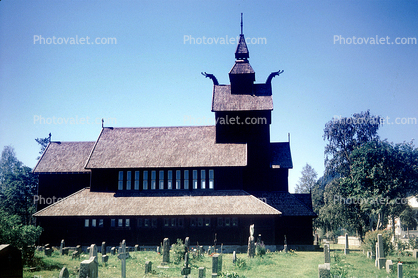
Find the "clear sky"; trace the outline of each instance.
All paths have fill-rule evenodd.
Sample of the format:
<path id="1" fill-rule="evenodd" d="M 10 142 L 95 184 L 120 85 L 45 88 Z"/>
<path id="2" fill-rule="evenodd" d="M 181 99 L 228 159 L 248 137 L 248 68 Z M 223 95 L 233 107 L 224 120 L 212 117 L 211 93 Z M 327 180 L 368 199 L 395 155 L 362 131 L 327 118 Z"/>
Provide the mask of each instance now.
<path id="1" fill-rule="evenodd" d="M 240 12 L 244 13 L 244 33 L 247 39 L 265 38 L 264 43 L 248 44 L 251 64 L 256 73 L 256 82 L 264 83 L 270 71 L 284 70 L 283 74 L 273 80 L 273 98 L 274 106 L 271 130 L 271 142 L 287 141 L 289 132 L 294 167 L 289 176 L 291 192 L 299 179 L 302 168 L 308 162 L 321 176 L 323 172 L 324 150 L 325 143 L 322 138 L 324 125 L 335 116 L 347 116 L 370 109 L 371 113 L 389 120 L 379 131 L 381 138 L 397 143 L 418 138 L 418 68 L 418 1 L 302 1 L 298 0 L 270 1 L 37 1 L 2 0 L 0 6 L 0 148 L 9 145 L 14 146 L 18 159 L 31 168 L 35 166 L 39 148 L 34 138 L 47 137 L 51 131 L 53 141 L 96 141 L 101 129 L 100 119 L 105 118 L 105 126 L 129 127 L 206 125 L 212 123 L 214 116 L 211 110 L 212 82 L 201 75 L 202 71 L 214 74 L 221 84 L 229 83 L 228 74 L 233 65 L 236 44 L 221 44 L 222 39 L 234 38 L 240 34 Z M 78 39 L 78 44 L 71 44 L 71 39 Z M 380 44 L 371 44 L 377 39 Z"/>

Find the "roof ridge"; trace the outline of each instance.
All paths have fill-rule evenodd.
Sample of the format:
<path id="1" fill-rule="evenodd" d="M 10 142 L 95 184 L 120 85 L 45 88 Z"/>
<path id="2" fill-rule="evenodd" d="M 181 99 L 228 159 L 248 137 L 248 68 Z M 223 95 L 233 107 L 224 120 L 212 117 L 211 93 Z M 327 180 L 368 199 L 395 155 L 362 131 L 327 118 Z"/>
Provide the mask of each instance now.
<path id="1" fill-rule="evenodd" d="M 51 144 L 51 141 L 50 141 L 42 154 L 34 168 L 33 167 L 32 173 L 35 173 L 35 170 L 38 166 L 40 162 L 46 153 L 48 149 Z"/>
<path id="2" fill-rule="evenodd" d="M 84 169 L 90 169 L 88 168 L 87 167 L 87 166 L 94 151 L 102 134 L 103 134 L 104 126 L 101 131 L 90 152 L 90 154 L 89 154 L 85 164 L 84 165 Z"/>
<path id="3" fill-rule="evenodd" d="M 38 211 L 31 216 L 36 216 L 36 214 L 40 213 L 45 210 L 56 205 L 73 196 L 80 193 L 85 190 L 89 190 L 91 188 L 89 187 L 85 187 L 65 197 L 60 199 L 59 201 L 55 202 L 52 204 Z"/>

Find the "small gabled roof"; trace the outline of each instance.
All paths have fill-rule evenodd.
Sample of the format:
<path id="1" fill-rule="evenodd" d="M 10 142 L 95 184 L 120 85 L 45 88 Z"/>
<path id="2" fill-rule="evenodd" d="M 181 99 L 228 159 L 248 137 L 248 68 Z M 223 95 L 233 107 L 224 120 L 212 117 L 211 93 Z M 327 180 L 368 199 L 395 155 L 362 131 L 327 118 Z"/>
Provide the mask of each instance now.
<path id="1" fill-rule="evenodd" d="M 277 142 L 275 143 L 270 143 L 271 165 L 272 168 L 285 168 L 289 169 L 293 168 L 290 146 L 289 142 Z"/>
<path id="2" fill-rule="evenodd" d="M 252 67 L 248 61 L 249 60 L 237 60 L 232 68 L 229 73 L 230 75 L 233 74 L 255 74 L 255 72 Z M 255 79 L 255 77 L 254 77 L 252 81 L 256 80 Z"/>
<path id="3" fill-rule="evenodd" d="M 230 166 L 247 166 L 247 148 L 246 144 L 239 144 L 233 143 L 227 144 L 217 144 L 215 140 L 216 138 L 216 131 L 215 126 L 194 126 L 192 127 L 164 127 L 142 128 L 103 128 L 99 137 L 86 164 L 86 169 L 103 168 L 140 168 L 163 167 L 207 167 Z"/>
<path id="4" fill-rule="evenodd" d="M 80 172 L 91 172 L 85 169 L 84 166 L 94 145 L 95 142 L 50 142 L 38 162 L 33 171 L 35 173 L 57 173 Z"/>
<path id="5" fill-rule="evenodd" d="M 232 191 L 178 192 L 152 192 L 156 194 L 142 193 L 134 193 L 130 195 L 119 195 L 113 192 L 91 192 L 89 188 L 85 188 L 35 213 L 34 217 L 74 217 L 97 216 L 180 216 L 200 215 L 202 216 L 219 215 L 280 215 L 281 212 L 244 191 L 240 190 Z"/>
<path id="6" fill-rule="evenodd" d="M 266 110 L 270 111 L 273 110 L 273 100 L 271 95 L 266 95 L 263 90 L 263 94 L 256 92 L 252 95 L 244 94 L 231 94 L 231 85 L 214 85 L 213 97 L 212 104 L 212 112 L 227 111 L 248 111 L 252 110 L 259 111 Z M 264 89 L 265 87 L 253 86 L 254 89 Z"/>
<path id="7" fill-rule="evenodd" d="M 265 191 L 263 192 L 257 191 L 259 192 L 250 192 L 256 197 L 260 199 L 278 210 L 282 212 L 282 216 L 302 216 L 317 217 L 316 213 L 312 210 L 312 206 L 308 206 L 293 195 L 287 192 L 276 191 L 270 192 Z"/>

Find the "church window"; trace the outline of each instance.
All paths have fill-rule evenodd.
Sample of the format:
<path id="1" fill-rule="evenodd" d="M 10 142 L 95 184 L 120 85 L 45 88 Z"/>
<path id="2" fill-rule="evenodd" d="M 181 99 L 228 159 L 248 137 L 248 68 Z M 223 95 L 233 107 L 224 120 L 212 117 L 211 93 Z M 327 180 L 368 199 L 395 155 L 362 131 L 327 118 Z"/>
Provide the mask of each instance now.
<path id="1" fill-rule="evenodd" d="M 139 190 L 139 171 L 135 171 L 135 179 L 134 188 L 135 190 Z"/>
<path id="2" fill-rule="evenodd" d="M 156 189 L 156 171 L 151 171 L 151 188 L 152 190 Z"/>
<path id="3" fill-rule="evenodd" d="M 214 189 L 214 170 L 209 170 L 209 189 Z"/>
<path id="4" fill-rule="evenodd" d="M 205 189 L 206 187 L 206 172 L 205 170 L 201 170 L 201 189 Z"/>
<path id="5" fill-rule="evenodd" d="M 164 171 L 162 170 L 160 171 L 159 172 L 159 189 L 164 189 Z"/>
<path id="6" fill-rule="evenodd" d="M 173 180 L 172 174 L 172 170 L 169 170 L 167 175 L 168 177 L 167 176 L 168 180 L 168 184 L 167 182 L 168 186 L 168 189 L 172 189 L 172 178 Z"/>
<path id="7" fill-rule="evenodd" d="M 127 177 L 126 186 L 126 190 L 131 190 L 131 171 L 127 171 Z"/>
<path id="8" fill-rule="evenodd" d="M 184 170 L 184 189 L 189 189 L 189 170 Z"/>
<path id="9" fill-rule="evenodd" d="M 181 189 L 181 172 L 182 171 L 178 170 L 176 172 L 176 189 Z"/>
<path id="10" fill-rule="evenodd" d="M 197 179 L 197 170 L 193 170 L 193 189 L 197 189 L 198 182 Z"/>
<path id="11" fill-rule="evenodd" d="M 147 190 L 148 188 L 148 171 L 144 171 L 143 174 L 143 190 Z"/>
<path id="12" fill-rule="evenodd" d="M 123 171 L 119 171 L 118 180 L 118 190 L 123 190 Z"/>

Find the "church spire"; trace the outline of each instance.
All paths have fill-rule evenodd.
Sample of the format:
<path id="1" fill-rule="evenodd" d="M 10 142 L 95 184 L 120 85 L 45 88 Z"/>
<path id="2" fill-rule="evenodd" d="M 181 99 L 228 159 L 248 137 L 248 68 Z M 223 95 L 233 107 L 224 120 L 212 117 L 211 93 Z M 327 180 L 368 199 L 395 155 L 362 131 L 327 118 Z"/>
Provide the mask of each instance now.
<path id="1" fill-rule="evenodd" d="M 249 57 L 249 52 L 246 44 L 245 39 L 243 32 L 243 15 L 241 12 L 241 32 L 239 42 L 237 46 L 235 54 L 235 58 L 238 60 L 247 60 Z"/>

